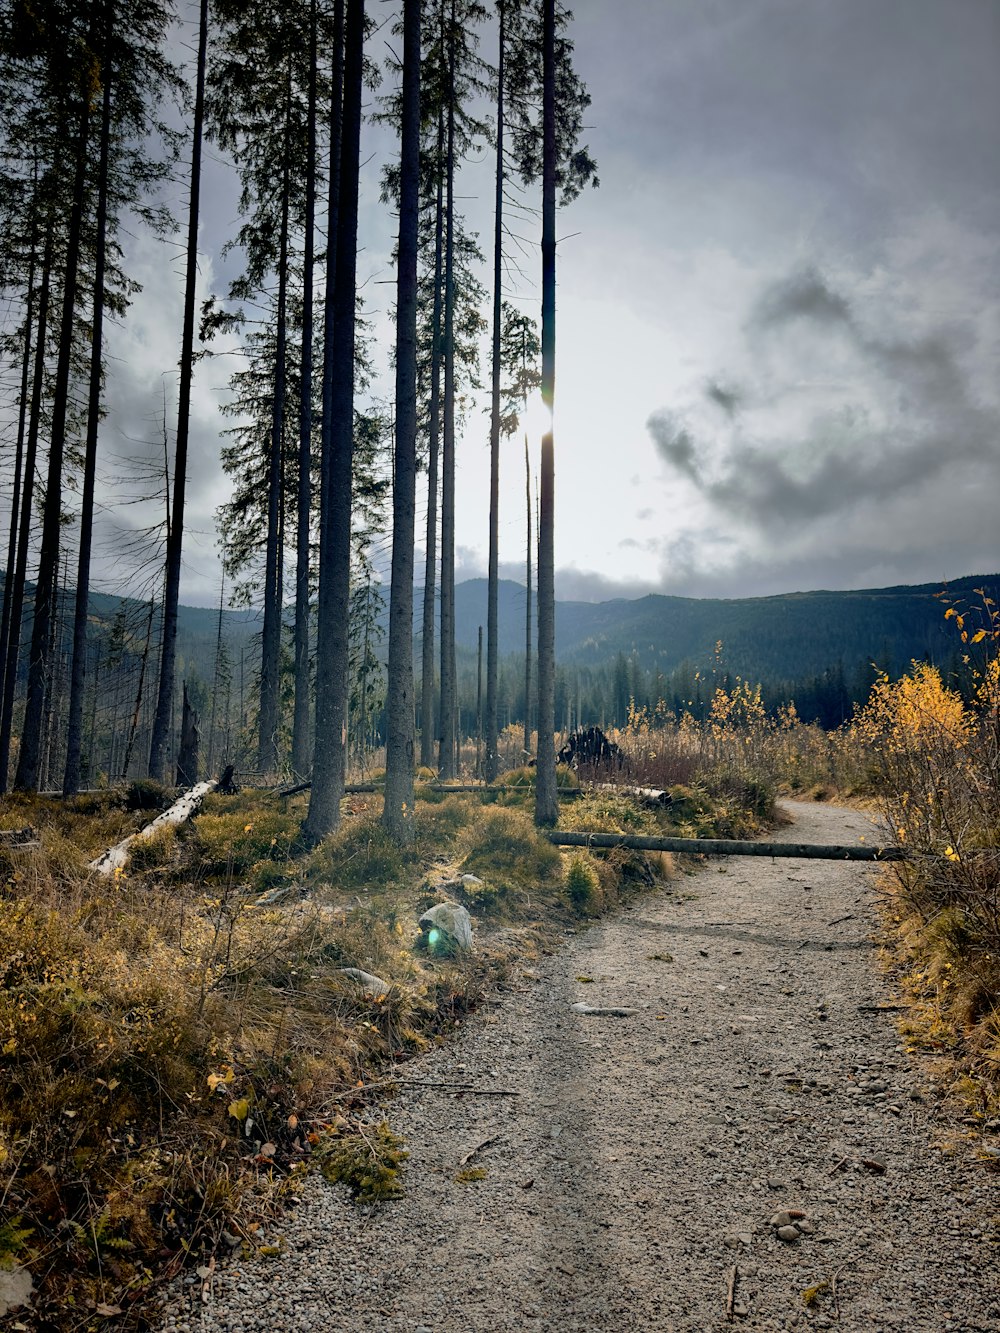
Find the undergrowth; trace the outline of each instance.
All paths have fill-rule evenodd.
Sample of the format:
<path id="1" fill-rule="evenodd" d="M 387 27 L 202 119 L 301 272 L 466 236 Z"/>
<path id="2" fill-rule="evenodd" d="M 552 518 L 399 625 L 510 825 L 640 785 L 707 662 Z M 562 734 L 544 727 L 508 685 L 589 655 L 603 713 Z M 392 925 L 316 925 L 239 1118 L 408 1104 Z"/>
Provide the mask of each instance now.
<path id="1" fill-rule="evenodd" d="M 964 650 L 965 677 L 947 685 L 935 667 L 918 662 L 897 682 L 880 675 L 853 725 L 860 744 L 865 745 L 877 784 L 877 804 L 886 837 L 910 850 L 911 860 L 897 863 L 883 877 L 883 904 L 892 961 L 910 1005 L 901 1026 L 911 1046 L 936 1058 L 939 1081 L 984 1120 L 1000 1115 L 1000 618 L 991 600 L 983 595 L 979 607 L 947 607 L 946 616 L 955 620 Z"/>

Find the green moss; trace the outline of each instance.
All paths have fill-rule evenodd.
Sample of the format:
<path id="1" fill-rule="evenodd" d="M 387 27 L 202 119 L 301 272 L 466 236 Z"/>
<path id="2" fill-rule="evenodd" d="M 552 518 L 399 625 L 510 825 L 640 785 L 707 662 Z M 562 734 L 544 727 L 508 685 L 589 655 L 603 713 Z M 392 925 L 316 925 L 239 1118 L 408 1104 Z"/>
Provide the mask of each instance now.
<path id="1" fill-rule="evenodd" d="M 323 1176 L 329 1181 L 347 1185 L 356 1201 L 364 1203 L 378 1203 L 401 1197 L 403 1193 L 402 1172 L 408 1153 L 403 1139 L 392 1133 L 385 1121 L 376 1126 L 358 1126 L 357 1132 L 348 1136 L 339 1135 L 323 1141 L 317 1150 Z"/>
<path id="2" fill-rule="evenodd" d="M 456 1182 L 465 1184 L 477 1182 L 486 1178 L 488 1174 L 487 1168 L 481 1167 L 468 1167 L 458 1171 L 454 1178 Z"/>

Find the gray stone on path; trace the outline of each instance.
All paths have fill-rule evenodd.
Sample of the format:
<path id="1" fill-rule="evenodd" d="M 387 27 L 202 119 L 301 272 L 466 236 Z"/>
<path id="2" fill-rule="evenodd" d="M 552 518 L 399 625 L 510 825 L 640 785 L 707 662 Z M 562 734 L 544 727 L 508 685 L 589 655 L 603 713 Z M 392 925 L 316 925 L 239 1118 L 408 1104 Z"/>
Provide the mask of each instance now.
<path id="1" fill-rule="evenodd" d="M 358 984 L 363 990 L 366 996 L 376 997 L 388 994 L 391 985 L 379 977 L 362 969 L 350 967 L 338 969 L 340 975 Z"/>
<path id="2" fill-rule="evenodd" d="M 419 925 L 425 934 L 427 946 L 430 952 L 440 954 L 469 953 L 473 947 L 472 919 L 464 907 L 451 901 L 434 905 L 419 918 Z"/>

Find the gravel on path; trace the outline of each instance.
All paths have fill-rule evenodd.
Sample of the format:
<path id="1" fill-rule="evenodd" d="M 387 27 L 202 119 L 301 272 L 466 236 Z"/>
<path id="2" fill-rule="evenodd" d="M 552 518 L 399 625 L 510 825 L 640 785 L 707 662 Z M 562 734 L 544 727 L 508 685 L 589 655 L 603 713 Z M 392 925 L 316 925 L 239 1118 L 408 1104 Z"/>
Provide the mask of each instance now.
<path id="1" fill-rule="evenodd" d="M 854 863 L 717 857 L 662 891 L 574 936 L 541 965 L 517 974 L 512 990 L 473 1017 L 457 1040 L 406 1065 L 406 1078 L 517 1090 L 518 1096 L 468 1095 L 447 1087 L 404 1086 L 385 1111 L 409 1148 L 405 1198 L 370 1211 L 351 1204 L 344 1189 L 315 1179 L 284 1223 L 285 1246 L 279 1258 L 235 1260 L 205 1285 L 190 1276 L 176 1284 L 162 1333 L 298 1333 L 431 1333 L 603 1333 L 826 1329 L 972 1333 L 1000 1330 L 997 1178 L 961 1146 L 949 1155 L 938 1146 L 961 1131 L 926 1088 L 898 1036 L 874 950 L 873 869 Z M 842 844 L 873 834 L 864 814 L 828 805 L 793 803 L 792 824 L 771 837 Z M 638 1011 L 626 1016 L 575 1011 L 573 1005 Z M 478 1181 L 456 1179 L 464 1165 L 486 1171 Z"/>

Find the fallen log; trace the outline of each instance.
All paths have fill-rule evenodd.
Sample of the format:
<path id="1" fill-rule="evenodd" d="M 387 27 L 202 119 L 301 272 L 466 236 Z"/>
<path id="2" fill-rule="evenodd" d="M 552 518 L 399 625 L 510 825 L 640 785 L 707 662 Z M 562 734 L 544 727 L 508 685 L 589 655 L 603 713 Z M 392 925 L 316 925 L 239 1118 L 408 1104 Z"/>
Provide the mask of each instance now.
<path id="1" fill-rule="evenodd" d="M 0 847 L 10 848 L 15 847 L 36 846 L 38 842 L 38 834 L 32 825 L 26 825 L 21 828 L 0 830 Z"/>
<path id="2" fill-rule="evenodd" d="M 117 869 L 124 868 L 132 846 L 137 842 L 147 840 L 165 826 L 184 822 L 195 814 L 208 794 L 216 788 L 218 781 L 214 779 L 197 784 L 176 800 L 169 808 L 138 832 L 127 837 L 90 863 L 88 868 L 102 875 L 109 875 Z"/>
<path id="3" fill-rule="evenodd" d="M 500 794 L 530 790 L 527 785 L 510 784 L 456 783 L 428 783 L 427 789 L 436 793 L 467 793 Z M 573 798 L 583 795 L 583 788 L 557 788 L 558 799 Z"/>
<path id="4" fill-rule="evenodd" d="M 416 785 L 438 794 L 465 793 L 499 794 L 527 789 L 510 784 L 488 785 L 481 783 L 443 783 L 431 782 L 424 784 L 417 780 Z M 347 783 L 344 789 L 345 795 L 378 793 L 384 791 L 384 783 Z M 305 780 L 294 785 L 276 790 L 274 794 L 279 797 L 285 797 L 300 793 L 311 788 L 311 780 Z M 578 797 L 584 794 L 582 788 L 559 788 L 558 793 L 560 799 Z"/>
<path id="5" fill-rule="evenodd" d="M 862 844 L 840 845 L 824 845 L 778 842 L 762 842 L 742 840 L 625 835 L 555 830 L 545 834 L 554 845 L 600 849 L 624 848 L 632 850 L 720 855 L 761 856 L 816 859 L 871 861 L 898 861 L 911 859 L 911 854 L 906 849 L 898 847 L 879 847 Z"/>
<path id="6" fill-rule="evenodd" d="M 648 808 L 664 807 L 672 804 L 672 798 L 669 791 L 647 787 L 623 785 L 612 783 L 596 783 L 591 785 L 591 790 L 628 796 Z"/>

